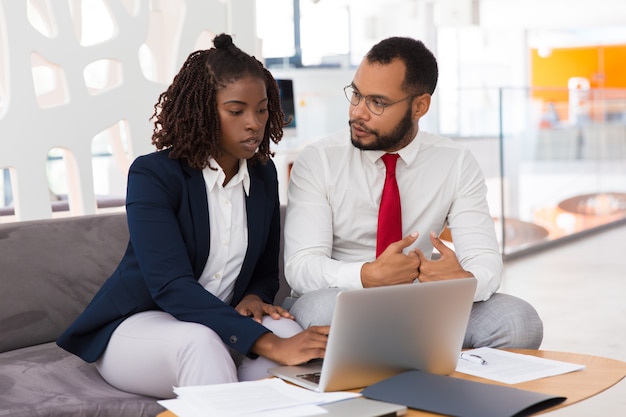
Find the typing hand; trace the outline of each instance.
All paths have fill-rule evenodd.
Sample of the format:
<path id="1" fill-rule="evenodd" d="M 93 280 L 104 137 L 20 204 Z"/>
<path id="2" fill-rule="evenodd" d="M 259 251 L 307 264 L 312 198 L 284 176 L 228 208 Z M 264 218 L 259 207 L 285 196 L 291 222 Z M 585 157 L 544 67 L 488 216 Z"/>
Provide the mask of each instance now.
<path id="1" fill-rule="evenodd" d="M 281 338 L 272 333 L 267 333 L 261 336 L 255 343 L 252 348 L 253 352 L 281 364 L 288 365 L 295 365 L 305 363 L 313 359 L 323 358 L 324 357 L 330 326 L 311 326 L 305 330 L 289 338 Z"/>
<path id="2" fill-rule="evenodd" d="M 416 252 L 412 251 L 408 254 L 403 254 L 403 249 L 414 243 L 418 236 L 417 231 L 401 240 L 390 244 L 387 248 L 375 261 L 364 264 L 361 270 L 361 280 L 364 288 L 371 287 L 412 283 L 418 277 L 421 260 Z"/>

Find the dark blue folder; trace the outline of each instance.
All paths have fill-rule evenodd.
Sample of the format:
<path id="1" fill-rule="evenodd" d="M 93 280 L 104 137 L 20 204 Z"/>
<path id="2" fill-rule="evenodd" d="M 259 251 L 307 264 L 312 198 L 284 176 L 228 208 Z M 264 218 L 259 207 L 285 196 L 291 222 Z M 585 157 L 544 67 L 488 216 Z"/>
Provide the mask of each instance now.
<path id="1" fill-rule="evenodd" d="M 546 394 L 509 387 L 460 379 L 418 371 L 407 371 L 367 387 L 360 393 L 367 398 L 400 404 L 416 409 L 456 417 L 516 417 L 527 416 L 558 404 L 564 401 L 566 397 Z"/>

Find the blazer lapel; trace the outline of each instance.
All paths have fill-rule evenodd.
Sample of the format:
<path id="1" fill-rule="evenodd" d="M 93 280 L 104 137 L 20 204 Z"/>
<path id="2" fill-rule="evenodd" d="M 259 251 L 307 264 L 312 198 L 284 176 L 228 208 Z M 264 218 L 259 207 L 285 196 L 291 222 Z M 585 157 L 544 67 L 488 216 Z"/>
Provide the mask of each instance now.
<path id="1" fill-rule="evenodd" d="M 210 248 L 209 235 L 210 237 L 209 214 L 205 182 L 201 171 L 192 168 L 182 161 L 184 171 L 187 174 L 188 194 L 189 203 L 193 226 L 193 232 L 195 240 L 195 250 L 193 267 L 196 278 L 200 276 L 205 266 Z"/>
<path id="2" fill-rule="evenodd" d="M 262 248 L 263 238 L 267 226 L 265 225 L 266 195 L 264 184 L 255 174 L 254 168 L 249 167 L 250 177 L 250 191 L 246 199 L 247 224 L 248 228 L 248 246 L 241 270 L 234 289 L 232 304 L 235 305 L 240 301 L 243 294 L 249 283 Z"/>
<path id="3" fill-rule="evenodd" d="M 246 207 L 248 223 L 248 248 L 242 268 L 244 270 L 247 262 L 251 261 L 255 262 L 261 249 L 262 243 L 262 237 L 266 228 L 265 221 L 265 204 L 266 198 L 264 185 L 260 179 L 254 173 L 254 169 L 250 169 L 250 191 L 249 195 L 246 199 Z"/>

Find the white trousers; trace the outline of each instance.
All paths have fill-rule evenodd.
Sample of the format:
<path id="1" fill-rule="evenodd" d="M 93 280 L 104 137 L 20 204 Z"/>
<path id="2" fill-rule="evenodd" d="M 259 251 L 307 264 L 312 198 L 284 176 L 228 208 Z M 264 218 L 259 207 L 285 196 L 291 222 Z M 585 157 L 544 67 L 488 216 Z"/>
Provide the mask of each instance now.
<path id="1" fill-rule="evenodd" d="M 229 349 L 214 331 L 203 325 L 196 323 L 179 321 L 169 314 L 161 311 L 146 311 L 127 318 L 114 332 L 103 355 L 95 363 L 100 374 L 111 385 L 121 390 L 163 399 L 176 397 L 172 387 L 183 386 L 215 384 L 260 379 L 268 376 L 267 369 L 278 365 L 274 362 L 262 357 L 253 360 Z M 280 337 L 290 337 L 302 331 L 301 327 L 293 320 L 283 318 L 275 320 L 268 316 L 264 316 L 262 324 Z"/>

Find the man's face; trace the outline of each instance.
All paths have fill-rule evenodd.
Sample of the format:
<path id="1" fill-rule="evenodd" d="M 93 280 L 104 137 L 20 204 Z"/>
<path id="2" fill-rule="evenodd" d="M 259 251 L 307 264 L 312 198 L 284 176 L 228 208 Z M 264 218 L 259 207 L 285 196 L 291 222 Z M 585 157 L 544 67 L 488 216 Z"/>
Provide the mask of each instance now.
<path id="1" fill-rule="evenodd" d="M 397 59 L 388 64 L 370 63 L 364 60 L 356 71 L 352 86 L 357 93 L 362 97 L 358 105 L 350 105 L 349 112 L 349 123 L 351 130 L 351 141 L 354 146 L 363 150 L 383 150 L 389 152 L 397 151 L 407 145 L 414 137 L 417 132 L 417 120 L 414 116 L 414 104 L 415 98 L 408 97 L 410 94 L 403 90 L 401 86 L 405 75 L 405 66 L 401 60 Z M 372 112 L 365 103 L 367 99 L 385 104 L 396 103 L 385 108 L 382 114 L 378 115 Z M 369 107 L 375 107 L 372 102 Z"/>

